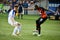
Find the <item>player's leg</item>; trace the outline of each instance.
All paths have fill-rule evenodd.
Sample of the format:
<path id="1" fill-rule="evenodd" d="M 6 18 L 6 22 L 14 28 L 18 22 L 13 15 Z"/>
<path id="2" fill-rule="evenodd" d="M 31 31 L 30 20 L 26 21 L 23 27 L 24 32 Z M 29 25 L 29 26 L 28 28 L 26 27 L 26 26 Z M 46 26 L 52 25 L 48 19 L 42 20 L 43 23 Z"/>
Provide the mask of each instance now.
<path id="1" fill-rule="evenodd" d="M 17 31 L 17 27 L 15 27 L 12 34 L 14 36 L 18 36 L 16 35 Z"/>
<path id="2" fill-rule="evenodd" d="M 36 20 L 36 30 L 38 30 L 38 20 Z"/>
<path id="3" fill-rule="evenodd" d="M 41 24 L 43 20 L 42 18 L 39 18 L 37 24 L 39 25 L 37 26 L 38 32 L 38 36 L 42 35 L 41 34 Z"/>
<path id="4" fill-rule="evenodd" d="M 23 19 L 23 14 L 21 12 L 21 19 Z"/>
<path id="5" fill-rule="evenodd" d="M 16 33 L 17 27 L 15 27 L 13 31 L 12 35 L 15 35 L 16 37 Z M 8 22 L 11 26 L 14 26 L 13 23 L 10 19 L 9 17 Z"/>
<path id="6" fill-rule="evenodd" d="M 37 21 L 36 19 L 36 31 L 35 29 L 33 35 L 37 35 L 39 30 L 38 31 L 39 25 L 39 21 L 40 17 Z"/>
<path id="7" fill-rule="evenodd" d="M 13 34 L 14 36 L 18 34 L 19 34 L 19 33 L 21 29 L 21 28 L 20 24 L 16 22 L 14 26 L 15 26 L 14 31 L 13 29 Z"/>
<path id="8" fill-rule="evenodd" d="M 43 19 L 44 18 L 40 18 L 39 22 L 38 25 L 39 23 L 38 28 L 38 36 L 41 36 L 41 24 L 44 23 L 47 18 Z"/>
<path id="9" fill-rule="evenodd" d="M 38 18 L 40 19 L 36 20 L 36 30 L 38 30 L 39 24 L 39 20 L 42 18 Z"/>
<path id="10" fill-rule="evenodd" d="M 38 29 L 38 35 L 36 36 L 41 36 L 41 26 L 39 24 Z"/>
<path id="11" fill-rule="evenodd" d="M 15 34 L 19 34 L 21 30 L 21 24 L 19 23 L 17 23 L 17 33 Z"/>

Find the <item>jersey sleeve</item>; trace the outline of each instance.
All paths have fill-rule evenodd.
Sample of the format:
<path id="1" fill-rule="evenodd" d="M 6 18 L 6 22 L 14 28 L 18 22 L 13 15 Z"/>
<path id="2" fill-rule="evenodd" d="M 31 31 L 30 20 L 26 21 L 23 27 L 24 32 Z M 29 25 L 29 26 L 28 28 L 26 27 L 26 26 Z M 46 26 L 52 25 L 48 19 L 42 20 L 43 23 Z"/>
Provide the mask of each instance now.
<path id="1" fill-rule="evenodd" d="M 13 17 L 15 17 L 15 11 L 13 9 L 12 16 Z"/>

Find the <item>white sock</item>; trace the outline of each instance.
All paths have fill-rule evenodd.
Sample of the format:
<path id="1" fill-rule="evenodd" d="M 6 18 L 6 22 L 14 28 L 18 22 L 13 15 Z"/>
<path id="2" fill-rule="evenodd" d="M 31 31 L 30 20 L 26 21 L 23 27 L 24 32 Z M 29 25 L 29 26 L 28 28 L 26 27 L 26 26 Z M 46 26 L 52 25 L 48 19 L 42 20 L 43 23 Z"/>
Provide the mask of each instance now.
<path id="1" fill-rule="evenodd" d="M 21 30 L 21 26 L 18 26 L 17 31 L 18 34 Z"/>
<path id="2" fill-rule="evenodd" d="M 16 26 L 13 31 L 13 35 L 16 34 L 18 28 Z"/>

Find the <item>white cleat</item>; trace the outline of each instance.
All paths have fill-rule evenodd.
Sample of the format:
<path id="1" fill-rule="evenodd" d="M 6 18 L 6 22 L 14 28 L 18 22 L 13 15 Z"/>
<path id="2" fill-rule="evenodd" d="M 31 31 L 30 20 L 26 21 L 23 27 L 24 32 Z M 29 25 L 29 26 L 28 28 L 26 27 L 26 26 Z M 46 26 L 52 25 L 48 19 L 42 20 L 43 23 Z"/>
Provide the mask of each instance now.
<path id="1" fill-rule="evenodd" d="M 33 35 L 37 35 L 39 33 L 33 33 Z"/>
<path id="2" fill-rule="evenodd" d="M 36 30 L 32 31 L 35 32 L 39 32 Z"/>
<path id="3" fill-rule="evenodd" d="M 38 33 L 36 29 L 34 32 L 33 30 L 33 35 L 36 35 L 34 36 L 38 35 Z"/>
<path id="4" fill-rule="evenodd" d="M 38 34 L 37 37 L 38 35 L 38 37 L 42 35 Z"/>
<path id="5" fill-rule="evenodd" d="M 16 34 L 12 34 L 14 36 L 18 36 Z"/>

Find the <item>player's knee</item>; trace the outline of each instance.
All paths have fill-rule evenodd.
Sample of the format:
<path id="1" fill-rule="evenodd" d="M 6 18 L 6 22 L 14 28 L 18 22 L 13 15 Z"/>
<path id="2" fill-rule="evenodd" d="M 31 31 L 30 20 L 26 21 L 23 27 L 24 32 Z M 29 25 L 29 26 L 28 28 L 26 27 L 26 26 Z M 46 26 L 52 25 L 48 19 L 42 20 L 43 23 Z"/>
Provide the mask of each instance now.
<path id="1" fill-rule="evenodd" d="M 17 23 L 17 26 L 21 26 L 21 24 L 19 23 Z"/>
<path id="2" fill-rule="evenodd" d="M 20 23 L 16 24 L 19 26 L 20 26 Z"/>

